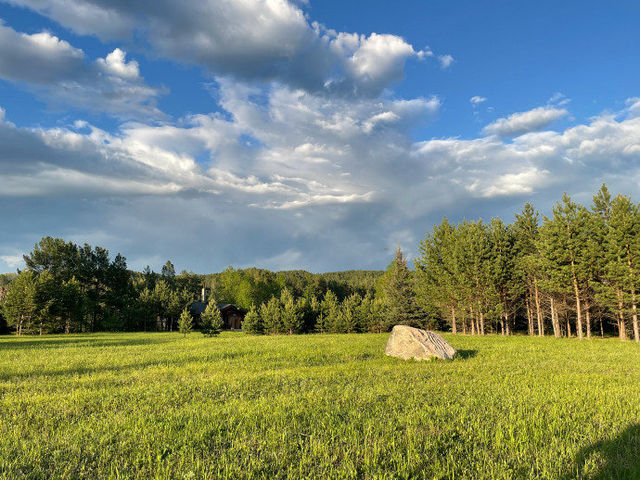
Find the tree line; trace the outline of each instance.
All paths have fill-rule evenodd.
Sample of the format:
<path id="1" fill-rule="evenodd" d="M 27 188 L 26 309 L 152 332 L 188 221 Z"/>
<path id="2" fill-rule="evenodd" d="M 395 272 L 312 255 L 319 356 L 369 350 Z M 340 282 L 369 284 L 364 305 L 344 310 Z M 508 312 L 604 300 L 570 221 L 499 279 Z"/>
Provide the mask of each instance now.
<path id="1" fill-rule="evenodd" d="M 317 274 L 301 271 L 272 272 L 264 269 L 251 268 L 238 270 L 230 267 L 220 273 L 203 275 L 185 271 L 177 274 L 173 264 L 168 260 L 158 273 L 147 267 L 141 273 L 127 269 L 126 258 L 119 253 L 112 257 L 107 249 L 86 244 L 81 246 L 59 238 L 45 237 L 35 245 L 33 251 L 24 256 L 25 268 L 16 274 L 0 274 L 0 333 L 34 334 L 109 331 L 178 331 L 181 314 L 198 298 L 204 285 L 218 303 L 232 303 L 246 310 L 268 303 L 270 299 L 291 295 L 297 300 L 301 298 L 324 298 L 328 292 L 341 304 L 346 298 L 373 297 L 378 280 L 383 272 L 369 271 L 358 271 Z M 310 331 L 309 320 L 294 329 L 297 333 Z M 276 331 L 272 325 L 267 331 Z"/>
<path id="2" fill-rule="evenodd" d="M 543 216 L 528 202 L 509 225 L 498 218 L 452 223 L 445 218 L 422 240 L 412 271 L 399 247 L 386 271 L 352 271 L 315 274 L 300 270 L 276 272 L 256 268 L 240 269 L 229 268 L 216 274 L 200 275 L 184 271 L 178 274 L 169 260 L 157 274 L 148 267 L 142 272 L 129 271 L 123 255 L 112 257 L 104 247 L 79 246 L 56 238 L 44 237 L 24 259 L 26 268 L 16 275 L 0 275 L 0 327 L 22 334 L 35 333 L 154 330 L 174 330 L 195 327 L 217 332 L 219 320 L 202 323 L 186 322 L 185 310 L 198 298 L 203 285 L 211 292 L 212 304 L 232 303 L 248 311 L 242 328 L 249 333 L 374 332 L 388 331 L 396 323 L 469 334 L 500 333 L 506 335 L 520 333 L 586 338 L 596 335 L 612 334 L 640 341 L 637 293 L 640 288 L 640 207 L 623 195 L 612 196 L 604 184 L 586 207 L 565 195 L 553 206 L 551 217 Z"/>
<path id="3" fill-rule="evenodd" d="M 553 207 L 551 217 L 543 216 L 528 203 L 509 226 L 496 217 L 489 222 L 465 220 L 454 226 L 446 218 L 429 233 L 420 245 L 420 254 L 415 263 L 415 280 L 418 303 L 427 311 L 431 311 L 454 332 L 477 334 L 492 332 L 507 334 L 520 330 L 532 335 L 574 336 L 580 338 L 615 333 L 623 340 L 630 337 L 639 342 L 637 293 L 640 286 L 640 207 L 624 195 L 613 196 L 604 184 L 595 195 L 589 207 L 579 204 L 565 194 Z"/>

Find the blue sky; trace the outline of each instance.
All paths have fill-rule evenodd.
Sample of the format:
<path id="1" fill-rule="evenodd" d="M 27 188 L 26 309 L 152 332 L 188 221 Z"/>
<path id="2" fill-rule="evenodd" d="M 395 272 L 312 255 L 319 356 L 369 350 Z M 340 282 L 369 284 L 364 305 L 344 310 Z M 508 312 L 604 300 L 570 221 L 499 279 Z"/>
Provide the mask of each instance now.
<path id="1" fill-rule="evenodd" d="M 640 93 L 638 88 L 640 4 L 636 2 L 382 1 L 360 1 L 206 0 L 196 2 L 101 0 L 0 0 L 0 272 L 20 268 L 20 257 L 44 234 L 101 245 L 126 255 L 132 268 L 158 267 L 169 258 L 181 269 L 207 273 L 230 265 L 320 271 L 356 268 L 383 268 L 398 240 L 411 256 L 428 230 L 445 215 L 452 219 L 501 216 L 508 221 L 524 202 L 532 201 L 545 213 L 564 190 L 585 203 L 604 180 L 616 191 L 634 196 L 640 179 Z"/>

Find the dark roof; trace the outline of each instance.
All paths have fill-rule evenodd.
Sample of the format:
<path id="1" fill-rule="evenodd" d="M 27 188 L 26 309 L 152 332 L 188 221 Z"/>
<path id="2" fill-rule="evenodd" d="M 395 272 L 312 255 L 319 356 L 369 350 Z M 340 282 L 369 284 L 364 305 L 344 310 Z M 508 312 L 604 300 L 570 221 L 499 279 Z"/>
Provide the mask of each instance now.
<path id="1" fill-rule="evenodd" d="M 198 315 L 202 315 L 204 313 L 208 303 L 199 301 L 193 303 L 190 307 L 190 311 L 194 314 Z M 231 309 L 240 311 L 244 310 L 235 305 L 231 304 L 217 303 L 216 305 L 219 310 L 222 313 L 226 311 Z"/>

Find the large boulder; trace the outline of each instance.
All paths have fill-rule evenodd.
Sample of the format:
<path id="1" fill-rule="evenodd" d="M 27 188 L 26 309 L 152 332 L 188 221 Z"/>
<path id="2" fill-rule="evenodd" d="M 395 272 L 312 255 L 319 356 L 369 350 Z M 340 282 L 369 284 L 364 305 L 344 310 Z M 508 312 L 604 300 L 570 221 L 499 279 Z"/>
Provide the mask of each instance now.
<path id="1" fill-rule="evenodd" d="M 395 325 L 392 330 L 385 349 L 385 354 L 407 360 L 412 358 L 418 360 L 429 359 L 435 357 L 444 360 L 451 360 L 457 352 L 443 337 L 436 333 L 407 326 L 401 325 Z"/>

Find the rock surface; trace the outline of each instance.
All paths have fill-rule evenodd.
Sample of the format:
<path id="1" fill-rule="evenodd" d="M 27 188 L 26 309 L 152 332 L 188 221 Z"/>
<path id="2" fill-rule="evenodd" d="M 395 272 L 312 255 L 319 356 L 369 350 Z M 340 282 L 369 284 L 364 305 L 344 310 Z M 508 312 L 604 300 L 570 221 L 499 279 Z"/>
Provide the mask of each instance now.
<path id="1" fill-rule="evenodd" d="M 443 337 L 436 333 L 407 326 L 401 325 L 395 325 L 392 330 L 385 349 L 385 354 L 407 360 L 413 358 L 417 360 L 422 360 L 435 357 L 444 360 L 451 360 L 457 352 Z"/>

